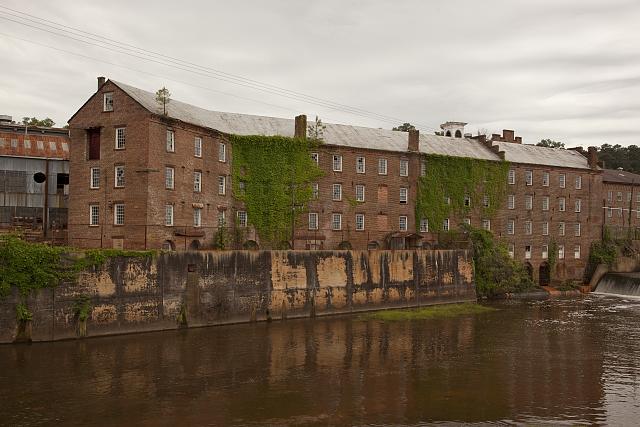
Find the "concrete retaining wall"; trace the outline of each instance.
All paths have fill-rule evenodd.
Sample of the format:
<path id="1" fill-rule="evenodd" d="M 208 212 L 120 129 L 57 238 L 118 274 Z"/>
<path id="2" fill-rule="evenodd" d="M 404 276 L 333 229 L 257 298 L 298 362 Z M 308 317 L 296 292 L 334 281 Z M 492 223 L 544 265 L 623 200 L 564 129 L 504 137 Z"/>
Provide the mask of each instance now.
<path id="1" fill-rule="evenodd" d="M 44 290 L 27 298 L 27 305 L 34 315 L 31 324 L 33 341 L 42 341 L 74 338 L 78 336 L 78 320 L 74 314 L 74 302 L 82 295 L 90 296 L 92 308 L 87 325 L 87 336 L 95 336 L 177 328 L 181 310 L 186 316 L 187 326 L 191 327 L 261 320 L 344 313 L 393 307 L 408 307 L 447 302 L 476 300 L 472 262 L 467 251 L 421 251 L 246 251 L 166 253 L 153 258 L 115 258 L 108 261 L 103 268 L 83 272 L 76 283 L 65 283 L 54 289 Z M 0 343 L 14 342 L 18 329 L 14 309 L 20 298 L 15 294 L 0 302 Z"/>

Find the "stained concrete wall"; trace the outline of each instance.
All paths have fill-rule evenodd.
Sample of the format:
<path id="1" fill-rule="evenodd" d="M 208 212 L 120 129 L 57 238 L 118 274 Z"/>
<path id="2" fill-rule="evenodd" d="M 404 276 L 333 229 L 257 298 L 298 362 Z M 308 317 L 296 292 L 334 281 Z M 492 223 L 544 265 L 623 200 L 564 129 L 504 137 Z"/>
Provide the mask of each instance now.
<path id="1" fill-rule="evenodd" d="M 476 300 L 470 254 L 463 250 L 445 251 L 420 250 L 416 251 L 247 251 L 166 253 L 153 258 L 113 258 L 102 268 L 81 273 L 76 283 L 66 283 L 29 297 L 26 302 L 34 317 L 32 323 L 32 340 L 40 341 L 74 338 L 78 335 L 78 321 L 74 313 L 74 302 L 82 295 L 90 296 L 92 309 L 87 325 L 87 336 L 93 336 L 178 328 L 180 311 L 185 311 L 188 327 L 263 320 L 353 312 L 394 307 L 410 307 L 446 302 Z M 15 306 L 21 299 L 15 294 L 0 302 L 0 342 L 14 342 L 18 327 L 15 317 Z"/>

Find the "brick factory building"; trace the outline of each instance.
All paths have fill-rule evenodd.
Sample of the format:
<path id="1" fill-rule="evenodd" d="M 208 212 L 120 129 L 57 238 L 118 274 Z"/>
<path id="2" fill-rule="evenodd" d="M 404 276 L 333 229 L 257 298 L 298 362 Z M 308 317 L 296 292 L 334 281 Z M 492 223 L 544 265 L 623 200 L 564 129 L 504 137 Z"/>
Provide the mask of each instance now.
<path id="1" fill-rule="evenodd" d="M 637 238 L 638 234 L 636 230 L 640 225 L 640 175 L 619 169 L 603 169 L 603 191 L 601 199 L 601 204 L 603 208 L 604 224 L 615 237 L 629 237 L 629 231 L 633 237 Z"/>
<path id="2" fill-rule="evenodd" d="M 442 125 L 442 135 L 423 135 L 416 131 L 405 132 L 325 123 L 323 142 L 312 156 L 324 174 L 317 182 L 314 199 L 308 204 L 294 232 L 294 249 L 333 249 L 347 245 L 355 249 L 437 247 L 442 231 L 454 230 L 463 222 L 488 229 L 507 244 L 513 257 L 525 263 L 535 279 L 545 284 L 549 275 L 547 258 L 552 247 L 558 250 L 557 279 L 582 277 L 591 242 L 602 237 L 602 177 L 593 149 L 586 155 L 576 150 L 555 149 L 526 145 L 510 130 L 489 139 L 464 135 L 464 122 L 448 122 Z M 193 249 L 210 247 L 219 224 L 247 229 L 246 240 L 260 242 L 241 203 L 233 198 L 230 179 L 233 151 L 227 135 L 306 136 L 306 116 L 298 116 L 296 120 L 210 111 L 171 99 L 166 116 L 153 93 L 100 77 L 97 91 L 69 121 L 71 131 L 70 244 L 81 247 Z M 419 180 L 429 168 L 429 155 L 510 163 L 505 199 L 492 218 L 484 218 L 481 206 L 470 207 L 464 218 L 448 218 L 441 224 L 431 224 L 415 215 Z"/>

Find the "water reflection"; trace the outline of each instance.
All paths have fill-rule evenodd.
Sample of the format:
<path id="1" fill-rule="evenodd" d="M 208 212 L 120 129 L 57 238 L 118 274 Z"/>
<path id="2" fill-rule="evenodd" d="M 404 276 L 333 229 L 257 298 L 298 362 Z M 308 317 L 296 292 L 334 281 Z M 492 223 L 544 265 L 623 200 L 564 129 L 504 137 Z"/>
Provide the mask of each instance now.
<path id="1" fill-rule="evenodd" d="M 503 304 L 498 312 L 454 319 L 393 323 L 362 321 L 348 317 L 234 326 L 22 346 L 0 346 L 0 425 L 38 425 L 56 421 L 68 424 L 205 425 L 251 424 L 290 425 L 411 424 L 445 421 L 498 422 L 502 421 L 634 424 L 639 414 L 639 302 L 591 296 L 585 300 Z"/>

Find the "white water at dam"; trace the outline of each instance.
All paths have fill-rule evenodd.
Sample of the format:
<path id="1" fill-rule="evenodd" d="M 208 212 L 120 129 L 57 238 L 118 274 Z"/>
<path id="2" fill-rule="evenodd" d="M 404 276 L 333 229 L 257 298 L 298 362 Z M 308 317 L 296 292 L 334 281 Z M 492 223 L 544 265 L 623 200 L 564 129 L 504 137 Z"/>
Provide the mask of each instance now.
<path id="1" fill-rule="evenodd" d="M 608 273 L 603 276 L 598 283 L 595 289 L 594 293 L 636 297 L 640 298 L 640 272 L 634 273 Z"/>

